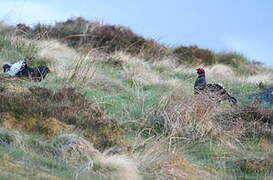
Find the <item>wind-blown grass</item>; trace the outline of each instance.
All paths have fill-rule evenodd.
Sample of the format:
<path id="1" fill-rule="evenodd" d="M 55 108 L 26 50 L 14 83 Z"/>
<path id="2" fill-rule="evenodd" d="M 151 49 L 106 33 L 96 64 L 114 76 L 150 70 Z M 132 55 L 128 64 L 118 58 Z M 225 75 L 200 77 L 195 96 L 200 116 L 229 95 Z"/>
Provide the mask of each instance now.
<path id="1" fill-rule="evenodd" d="M 11 63 L 29 55 L 33 56 L 32 66 L 40 63 L 54 66 L 53 70 L 46 79 L 40 82 L 24 79 L 10 78 L 1 72 L 0 76 L 1 114 L 0 145 L 1 158 L 0 169 L 2 178 L 25 179 L 37 178 L 84 179 L 90 178 L 95 179 L 197 179 L 272 179 L 272 129 L 272 110 L 253 105 L 244 98 L 249 94 L 260 90 L 255 81 L 265 81 L 266 85 L 271 85 L 272 70 L 254 66 L 242 56 L 237 54 L 218 54 L 216 58 L 209 50 L 194 49 L 198 52 L 194 58 L 205 58 L 209 65 L 205 66 L 208 82 L 214 83 L 221 82 L 232 95 L 239 99 L 239 104 L 235 107 L 227 103 L 216 104 L 205 97 L 193 96 L 193 85 L 196 78 L 195 69 L 205 64 L 179 64 L 178 60 L 170 55 L 157 58 L 153 56 L 149 61 L 141 56 L 134 56 L 122 50 L 107 53 L 85 47 L 80 47 L 73 49 L 55 40 L 28 40 L 21 37 L 8 36 L 1 34 L 0 39 L 1 50 L 0 57 L 0 63 Z M 110 148 L 103 152 L 98 151 L 93 146 L 105 149 L 98 145 L 114 139 L 122 142 L 106 144 Z M 110 126 L 100 129 L 96 122 L 100 124 L 107 124 L 107 119 L 118 128 Z M 58 28 L 69 33 L 78 27 L 67 25 L 73 29 L 62 29 L 63 24 L 58 24 Z M 114 136 L 122 131 L 123 137 Z M 88 139 L 88 133 L 95 135 Z M 73 41 L 84 37 L 74 37 Z M 22 164 L 31 169 L 27 171 Z M 101 115 L 108 118 L 97 118 Z M 87 102 L 93 102 L 90 107 Z M 212 55 L 215 59 L 209 59 Z"/>

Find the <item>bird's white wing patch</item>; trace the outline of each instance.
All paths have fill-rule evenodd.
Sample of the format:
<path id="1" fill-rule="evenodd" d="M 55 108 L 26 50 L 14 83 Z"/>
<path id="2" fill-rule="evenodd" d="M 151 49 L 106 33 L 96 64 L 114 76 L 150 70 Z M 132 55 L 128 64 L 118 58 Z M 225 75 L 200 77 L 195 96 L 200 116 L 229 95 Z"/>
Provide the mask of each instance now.
<path id="1" fill-rule="evenodd" d="M 20 71 L 23 66 L 25 66 L 26 63 L 25 60 L 22 60 L 18 62 L 13 64 L 12 65 L 10 68 L 10 70 L 8 72 L 9 75 L 14 76 Z"/>
<path id="2" fill-rule="evenodd" d="M 220 83 L 217 84 L 220 86 L 224 89 L 226 88 Z"/>

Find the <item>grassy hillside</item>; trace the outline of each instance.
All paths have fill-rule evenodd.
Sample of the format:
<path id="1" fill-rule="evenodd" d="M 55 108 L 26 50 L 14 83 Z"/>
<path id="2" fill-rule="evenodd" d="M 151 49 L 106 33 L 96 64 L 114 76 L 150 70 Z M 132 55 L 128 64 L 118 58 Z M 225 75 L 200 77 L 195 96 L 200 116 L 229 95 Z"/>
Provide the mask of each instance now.
<path id="1" fill-rule="evenodd" d="M 266 87 L 273 84 L 273 71 L 252 63 L 240 54 L 234 53 L 217 53 L 194 46 L 167 47 L 137 35 L 127 28 L 97 23 L 78 18 L 58 23 L 54 26 L 38 25 L 33 28 L 22 25 L 15 27 L 2 25 L 0 33 L 0 64 L 16 62 L 20 58 L 28 57 L 30 65 L 46 64 L 54 69 L 47 78 L 40 82 L 27 79 L 12 78 L 1 72 L 0 77 L 0 173 L 2 179 L 121 179 L 127 180 L 140 179 L 272 179 L 273 155 L 273 111 L 271 107 L 264 108 L 245 98 L 247 95 L 260 90 L 256 83 L 262 82 Z M 232 106 L 228 103 L 216 104 L 205 97 L 197 97 L 193 95 L 193 85 L 197 75 L 195 69 L 200 66 L 205 66 L 208 81 L 222 83 L 231 94 L 240 100 L 238 106 Z M 91 38 L 95 33 L 97 38 Z M 102 42 L 101 37 L 107 37 Z"/>

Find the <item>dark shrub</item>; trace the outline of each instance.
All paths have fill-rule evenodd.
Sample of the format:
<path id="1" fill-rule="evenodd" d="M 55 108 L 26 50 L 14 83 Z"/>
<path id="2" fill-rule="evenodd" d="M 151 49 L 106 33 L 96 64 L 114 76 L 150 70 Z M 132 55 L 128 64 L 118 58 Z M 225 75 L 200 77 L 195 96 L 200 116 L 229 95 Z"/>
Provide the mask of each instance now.
<path id="1" fill-rule="evenodd" d="M 260 137 L 267 136 L 273 136 L 273 110 L 269 109 L 263 108 L 257 105 L 248 105 L 244 106 L 239 106 L 229 111 L 223 112 L 219 114 L 218 114 L 214 117 L 216 122 L 220 124 L 224 131 L 239 132 L 239 136 L 246 138 Z"/>
<path id="2" fill-rule="evenodd" d="M 28 36 L 28 34 L 32 32 L 32 31 L 31 27 L 28 26 L 24 24 L 20 23 L 18 25 L 17 23 L 15 30 L 16 28 L 16 34 L 19 35 L 24 35 Z"/>
<path id="3" fill-rule="evenodd" d="M 103 149 L 114 145 L 120 142 L 122 132 L 122 129 L 118 123 L 109 117 L 103 109 L 87 100 L 85 98 L 82 94 L 71 88 L 65 88 L 55 93 L 49 89 L 37 87 L 29 88 L 30 93 L 9 93 L 5 91 L 0 92 L 0 113 L 1 115 L 9 113 L 9 119 L 13 119 L 11 123 L 16 122 L 14 126 L 18 128 L 23 127 L 28 131 L 39 133 L 47 133 L 44 135 L 48 136 L 48 126 L 45 132 L 45 129 L 44 121 L 53 122 L 53 124 L 59 124 L 63 126 L 70 125 L 75 127 L 75 130 L 79 131 L 84 136 L 94 143 L 95 146 Z M 59 121 L 65 124 L 58 123 Z M 54 121 L 51 119 L 55 117 Z M 49 121 L 50 117 L 51 121 Z"/>
<path id="4" fill-rule="evenodd" d="M 64 22 L 57 22 L 54 26 L 38 24 L 32 28 L 29 27 L 23 24 L 19 24 L 17 25 L 20 30 L 20 35 L 26 35 L 30 38 L 55 38 L 65 42 L 69 45 L 76 48 L 85 49 L 89 49 L 96 48 L 103 51 L 107 53 L 111 53 L 117 51 L 124 51 L 132 55 L 139 55 L 147 59 L 156 58 L 161 58 L 167 53 L 167 48 L 153 40 L 146 39 L 143 37 L 136 34 L 129 28 L 124 26 L 114 25 L 103 25 L 99 22 L 93 21 L 89 21 L 81 17 L 71 18 Z"/>
<path id="5" fill-rule="evenodd" d="M 207 64 L 211 64 L 215 63 L 214 54 L 213 52 L 207 49 L 203 49 L 198 47 L 199 46 L 188 46 L 190 47 L 184 46 L 180 46 L 175 48 L 174 47 L 173 54 L 177 59 L 178 63 L 182 64 L 183 63 L 200 64 L 200 63 Z"/>
<path id="6" fill-rule="evenodd" d="M 96 48 L 102 48 L 102 50 L 108 53 L 109 53 L 122 50 L 129 53 L 133 55 L 142 55 L 143 57 L 150 58 L 156 57 L 157 58 L 164 55 L 164 50 L 166 49 L 162 46 L 161 46 L 154 41 L 152 40 L 148 40 L 132 32 L 132 30 L 128 28 L 123 26 L 106 25 L 96 28 L 92 33 L 92 40 L 93 44 L 92 46 Z"/>
<path id="7" fill-rule="evenodd" d="M 238 53 L 234 52 L 224 52 L 222 53 L 217 53 L 215 56 L 217 64 L 218 63 L 220 63 L 230 65 L 234 67 L 237 67 L 241 65 L 242 64 L 247 64 L 248 62 L 246 58 L 242 55 Z"/>

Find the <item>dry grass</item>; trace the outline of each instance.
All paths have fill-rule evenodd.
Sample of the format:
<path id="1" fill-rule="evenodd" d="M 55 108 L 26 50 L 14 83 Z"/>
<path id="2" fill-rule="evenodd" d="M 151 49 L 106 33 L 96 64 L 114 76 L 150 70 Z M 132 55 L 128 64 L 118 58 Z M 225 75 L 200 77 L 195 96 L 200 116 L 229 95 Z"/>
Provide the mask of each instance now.
<path id="1" fill-rule="evenodd" d="M 63 22 L 57 22 L 54 26 L 48 25 L 37 24 L 34 28 L 29 27 L 24 24 L 20 24 L 15 28 L 15 32 L 19 35 L 24 36 L 28 38 L 41 38 L 45 39 L 51 38 L 55 38 L 70 45 L 71 46 L 83 50 L 91 48 L 91 49 L 95 48 L 107 53 L 112 53 L 116 51 L 124 51 L 133 55 L 136 55 L 144 57 L 147 59 L 152 58 L 160 58 L 167 53 L 167 48 L 154 40 L 148 39 L 136 34 L 129 28 L 124 26 L 116 25 L 111 25 L 100 23 L 102 22 L 89 21 L 81 17 L 69 19 Z"/>
<path id="2" fill-rule="evenodd" d="M 231 69 L 233 68 L 226 65 L 220 64 L 218 64 L 207 68 L 207 74 L 209 79 L 222 80 L 235 80 L 237 78 L 233 69 Z"/>
<path id="3" fill-rule="evenodd" d="M 16 147 L 18 151 L 20 150 L 26 153 L 30 153 L 34 155 L 46 156 L 48 161 L 55 160 L 69 168 L 71 172 L 74 172 L 75 179 L 83 173 L 87 173 L 96 174 L 106 179 L 121 180 L 137 180 L 141 179 L 138 170 L 137 166 L 128 156 L 124 155 L 111 155 L 106 153 L 102 153 L 93 147 L 92 143 L 79 136 L 75 134 L 64 134 L 57 136 L 52 140 L 48 141 L 27 135 L 23 135 L 15 131 L 10 131 L 0 128 L 0 146 Z M 14 162 L 14 159 L 11 163 L 16 167 L 22 163 L 26 165 L 26 162 Z M 35 177 L 43 177 L 42 174 L 35 174 Z M 6 164 L 0 164 L 1 168 L 6 167 Z M 39 173 L 41 173 L 41 170 L 45 168 L 38 165 L 40 169 Z M 22 161 L 26 161 L 28 157 L 24 157 Z M 29 174 L 28 178 L 34 176 L 34 174 Z M 1 163 L 6 158 L 1 157 Z M 49 178 L 51 172 L 47 171 Z M 8 171 L 10 172 L 12 167 L 9 167 Z M 26 174 L 21 172 L 20 174 Z"/>
<path id="4" fill-rule="evenodd" d="M 133 57 L 129 55 L 122 52 L 117 52 L 113 54 L 112 54 L 110 59 L 109 57 L 110 64 L 114 63 L 112 61 L 117 62 L 121 65 L 122 65 L 124 73 L 126 74 L 126 79 L 130 81 L 132 84 L 149 85 L 160 84 L 161 82 L 161 77 L 157 73 L 153 71 L 152 66 L 147 62 L 146 62 L 142 59 L 137 57 Z"/>
<path id="5" fill-rule="evenodd" d="M 273 136 L 272 122 L 272 118 L 273 114 L 272 110 L 263 108 L 256 105 L 251 105 L 247 106 L 240 106 L 221 113 L 217 114 L 214 118 L 219 124 L 222 127 L 223 131 L 228 132 L 234 137 L 240 138 L 241 140 L 245 138 L 262 137 L 269 137 Z"/>
<path id="6" fill-rule="evenodd" d="M 110 57 L 109 62 L 111 64 L 115 63 L 123 67 L 123 70 L 126 75 L 126 79 L 130 81 L 130 83 L 140 86 L 153 85 L 163 85 L 167 88 L 173 89 L 171 87 L 176 87 L 183 82 L 177 79 L 163 77 L 165 76 L 161 72 L 185 73 L 190 74 L 194 73 L 194 68 L 187 66 L 181 65 L 177 66 L 174 59 L 170 58 L 166 58 L 161 61 L 148 62 L 138 57 L 134 57 L 129 55 L 122 52 L 117 52 L 110 55 L 111 59 Z"/>
<path id="7" fill-rule="evenodd" d="M 44 135 L 53 147 L 54 151 L 49 154 L 59 157 L 61 161 L 67 162 L 79 174 L 86 171 L 93 171 L 109 179 L 141 179 L 140 174 L 145 178 L 158 179 L 217 179 L 213 170 L 194 164 L 187 159 L 177 144 L 183 144 L 202 143 L 212 141 L 218 145 L 233 152 L 242 152 L 239 145 L 243 144 L 245 139 L 252 138 L 263 138 L 259 145 L 265 152 L 271 152 L 272 145 L 269 139 L 273 136 L 272 125 L 272 111 L 255 107 L 244 106 L 232 107 L 228 103 L 218 104 L 202 96 L 193 96 L 191 83 L 195 80 L 195 70 L 200 64 L 195 67 L 192 65 L 178 64 L 174 57 L 154 58 L 153 60 L 161 59 L 161 61 L 154 61 L 150 62 L 143 58 L 145 52 L 138 48 L 138 57 L 126 54 L 132 50 L 128 47 L 127 52 L 108 49 L 112 54 L 102 53 L 97 50 L 87 51 L 86 46 L 81 50 L 89 53 L 83 55 L 55 40 L 42 41 L 29 41 L 25 43 L 34 43 L 38 48 L 35 56 L 46 59 L 54 66 L 53 76 L 69 85 L 89 89 L 104 90 L 108 92 L 127 93 L 135 97 L 135 102 L 127 103 L 132 110 L 140 111 L 141 115 L 137 117 L 136 124 L 140 124 L 140 135 L 133 140 L 128 150 L 123 146 L 123 128 L 102 109 L 86 99 L 83 95 L 71 88 L 65 88 L 54 92 L 46 88 L 24 88 L 13 83 L 13 81 L 19 82 L 21 80 L 1 78 L 0 92 L 1 100 L 0 110 L 2 126 L 8 129 L 15 129 Z M 205 67 L 207 71 L 208 81 L 214 81 L 223 80 L 255 83 L 261 81 L 266 84 L 272 84 L 273 80 L 271 72 L 267 71 L 263 74 L 259 74 L 262 70 L 258 68 L 252 69 L 246 73 L 240 73 L 236 67 L 220 64 Z M 164 94 L 150 106 L 145 105 L 146 101 L 145 87 L 153 94 L 156 88 L 164 88 Z M 211 65 L 211 52 L 207 50 L 202 50 L 194 56 L 195 60 L 201 63 L 205 60 Z M 118 144 L 127 150 L 120 151 L 122 155 L 112 154 L 110 150 L 103 153 L 94 148 L 92 144 L 99 149 L 104 149 Z M 26 144 L 19 136 L 14 142 L 20 144 L 25 148 Z M 77 42 L 85 41 L 87 37 L 76 37 L 71 40 Z M 121 113 L 126 115 L 128 107 L 118 106 Z M 100 68 L 97 63 L 107 63 L 106 69 Z M 73 134 L 62 134 L 76 132 L 86 139 Z M 118 73 L 123 79 L 115 78 Z M 117 104 L 127 100 L 117 100 Z M 0 62 L 6 62 L 6 59 L 1 59 Z M 148 85 L 164 85 L 153 87 Z M 0 141 L 12 140 L 4 138 Z M 83 27 L 89 29 L 92 25 Z M 19 39 L 13 38 L 14 43 Z M 257 162 L 250 162 L 251 166 Z M 112 28 L 107 26 L 107 31 Z M 112 69 L 108 73 L 107 68 Z M 250 72 L 255 74 L 249 76 Z"/>
<path id="8" fill-rule="evenodd" d="M 225 147 L 231 149 L 237 149 L 236 144 L 240 143 L 244 137 L 249 137 L 261 135 L 265 135 L 269 130 L 266 124 L 260 121 L 268 116 L 270 112 L 253 108 L 253 109 L 253 116 L 249 117 L 246 116 L 252 111 L 248 111 L 244 114 L 240 113 L 246 111 L 247 107 L 240 109 L 241 107 L 236 108 L 227 103 L 218 104 L 218 103 L 202 96 L 191 96 L 192 90 L 182 86 L 178 87 L 172 89 L 170 93 L 162 97 L 154 113 L 152 113 L 145 123 L 151 127 L 156 133 L 169 135 L 173 141 L 181 141 L 190 143 L 193 142 L 205 142 L 212 139 L 221 144 Z M 250 121 L 250 118 L 254 119 Z"/>
<path id="9" fill-rule="evenodd" d="M 103 74 L 99 74 L 98 71 L 96 74 L 95 72 L 93 79 L 92 77 L 92 81 L 88 83 L 88 87 L 93 88 L 100 88 L 98 89 L 102 90 L 119 93 L 120 92 L 124 91 L 132 93 L 131 92 L 131 90 L 127 87 L 119 80 L 112 78 Z"/>
<path id="10" fill-rule="evenodd" d="M 68 47 L 64 44 L 62 44 L 59 42 L 55 40 L 44 40 L 42 41 L 37 41 L 37 46 L 39 50 L 37 54 L 37 56 L 50 60 L 57 61 L 70 61 L 78 57 L 80 55 L 73 49 Z"/>
<path id="11" fill-rule="evenodd" d="M 142 85 L 151 85 L 160 84 L 161 80 L 160 76 L 155 73 L 153 73 L 150 69 L 149 65 L 141 64 L 142 63 L 138 64 L 132 65 L 128 67 L 124 67 L 124 71 L 125 71 L 127 77 L 126 78 L 131 82 L 135 83 L 139 83 Z"/>
<path id="12" fill-rule="evenodd" d="M 38 46 L 39 50 L 37 56 L 41 58 L 46 58 L 53 62 L 53 66 L 51 68 L 58 78 L 62 78 L 68 83 L 86 84 L 86 82 L 90 82 L 95 75 L 96 71 L 96 66 L 95 61 L 97 61 L 97 57 L 93 57 L 96 52 L 90 51 L 84 55 L 77 53 L 74 49 L 70 48 L 63 44 L 62 44 L 55 40 L 49 41 L 39 41 Z"/>
<path id="13" fill-rule="evenodd" d="M 111 155 L 103 154 L 102 156 L 98 156 L 96 167 L 97 168 L 102 168 L 99 170 L 106 174 L 109 174 L 110 177 L 114 179 L 127 180 L 136 180 L 140 179 L 140 177 L 136 163 L 129 159 L 127 156 L 123 155 Z"/>
<path id="14" fill-rule="evenodd" d="M 95 72 L 94 58 L 91 58 L 90 53 L 84 55 L 78 54 L 75 50 L 70 48 L 63 44 L 62 44 L 55 40 L 49 40 L 37 41 L 33 40 L 25 39 L 21 37 L 13 36 L 5 36 L 3 41 L 7 47 L 3 48 L 3 52 L 7 58 L 1 58 L 0 61 L 2 64 L 7 63 L 12 63 L 16 61 L 21 58 L 31 57 L 32 60 L 28 59 L 29 66 L 38 62 L 39 63 L 45 65 L 45 63 L 51 65 L 51 69 L 57 78 L 64 78 L 79 82 L 92 79 Z"/>
<path id="15" fill-rule="evenodd" d="M 164 119 L 165 131 L 173 137 L 178 137 L 190 142 L 197 140 L 205 140 L 209 137 L 216 137 L 221 134 L 221 130 L 212 120 L 213 115 L 219 110 L 216 103 L 202 96 L 196 97 L 187 97 L 189 98 L 184 97 L 178 100 L 178 96 L 169 97 L 171 96 L 163 98 L 161 102 L 165 104 L 160 106 L 165 108 L 157 114 Z M 167 98 L 175 98 L 175 101 L 169 100 Z"/>
<path id="16" fill-rule="evenodd" d="M 75 62 L 69 66 L 71 67 L 66 68 L 65 73 L 63 76 L 69 83 L 85 84 L 92 80 L 96 72 L 96 67 L 95 60 L 90 58 L 89 54 L 86 55 L 81 57 L 80 57 L 73 61 Z"/>
<path id="17" fill-rule="evenodd" d="M 213 139 L 232 149 L 235 148 L 235 144 L 240 143 L 244 138 L 261 137 L 267 135 L 271 136 L 273 132 L 271 126 L 272 122 L 271 118 L 272 114 L 272 110 L 265 109 L 258 106 L 250 106 L 242 105 L 233 107 L 226 103 L 219 104 L 203 96 L 194 96 L 188 93 L 192 93 L 185 88 L 175 88 L 168 94 L 162 98 L 158 105 L 158 107 L 151 119 L 148 119 L 148 124 L 151 124 L 155 131 L 162 132 L 162 131 L 175 139 L 182 140 L 187 142 L 200 141 L 206 141 L 209 139 Z"/>
<path id="18" fill-rule="evenodd" d="M 67 135 L 62 135 L 56 138 L 53 142 L 53 147 L 57 148 L 58 156 L 73 165 L 74 164 L 77 168 L 80 165 L 84 165 L 79 169 L 79 173 L 85 170 L 92 170 L 98 173 L 111 179 L 130 180 L 136 180 L 140 179 L 137 167 L 134 162 L 124 155 L 109 155 L 105 153 L 101 153 L 93 147 L 91 143 L 78 136 L 70 134 L 65 134 Z"/>
<path id="19" fill-rule="evenodd" d="M 209 170 L 193 164 L 183 158 L 184 155 L 177 151 L 177 149 L 171 145 L 172 138 L 168 137 L 151 137 L 147 139 L 143 139 L 136 137 L 135 141 L 135 145 L 131 148 L 131 156 L 133 156 L 135 161 L 138 162 L 140 171 L 142 172 L 144 179 L 163 179 L 161 180 L 168 179 L 204 179 L 202 178 L 214 179 L 214 173 L 210 172 Z"/>
<path id="20" fill-rule="evenodd" d="M 254 75 L 248 77 L 247 76 L 245 80 L 244 78 L 244 81 L 252 83 L 257 83 L 255 84 L 263 83 L 265 85 L 272 85 L 273 83 L 273 73 L 268 73 L 264 74 L 260 74 Z"/>
<path id="21" fill-rule="evenodd" d="M 3 145 L 11 145 L 17 148 L 19 148 L 23 150 L 28 150 L 28 148 L 26 142 L 24 140 L 24 136 L 20 133 L 17 131 L 12 131 L 12 132 L 6 129 L 1 127 L 0 130 L 0 144 Z"/>

